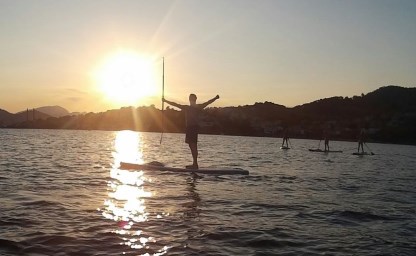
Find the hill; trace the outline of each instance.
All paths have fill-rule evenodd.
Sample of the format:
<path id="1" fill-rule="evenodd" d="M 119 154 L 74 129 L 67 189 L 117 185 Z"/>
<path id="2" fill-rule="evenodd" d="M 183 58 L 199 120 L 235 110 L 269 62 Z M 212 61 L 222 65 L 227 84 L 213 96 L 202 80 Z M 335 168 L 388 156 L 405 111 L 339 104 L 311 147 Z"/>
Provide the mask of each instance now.
<path id="1" fill-rule="evenodd" d="M 65 116 L 70 114 L 69 111 L 62 107 L 58 106 L 46 106 L 42 107 L 36 108 L 37 111 L 41 112 L 53 117 L 60 117 Z"/>
<path id="2" fill-rule="evenodd" d="M 349 97 L 335 97 L 327 98 L 290 108 L 270 102 L 258 103 L 238 107 L 208 108 L 201 119 L 201 133 L 252 136 L 264 136 L 281 137 L 284 129 L 288 127 L 291 137 L 314 139 L 321 139 L 324 130 L 328 130 L 332 139 L 341 140 L 356 140 L 360 129 L 365 127 L 368 131 L 370 140 L 380 142 L 410 144 L 416 144 L 416 88 L 406 88 L 395 86 L 385 86 L 365 95 Z M 106 130 L 122 130 L 127 129 L 139 131 L 162 132 L 183 132 L 185 128 L 184 113 L 168 107 L 163 113 L 164 118 L 162 123 L 162 111 L 154 107 L 155 106 L 134 108 L 130 107 L 98 113 L 92 113 L 44 119 L 32 120 L 12 124 L 7 127 L 22 128 L 77 129 Z"/>
<path id="3" fill-rule="evenodd" d="M 2 109 L 0 109 L 0 127 L 1 127 L 5 126 L 9 124 L 9 120 L 12 120 L 13 114 L 10 113 Z"/>
<path id="4" fill-rule="evenodd" d="M 295 111 L 320 119 L 335 118 L 335 119 L 354 118 L 370 115 L 384 115 L 392 112 L 401 112 L 416 111 L 416 88 L 406 88 L 395 86 L 386 86 L 378 89 L 365 95 L 359 96 L 355 96 L 351 98 L 335 97 L 323 99 L 299 106 L 294 108 Z"/>
<path id="5" fill-rule="evenodd" d="M 300 117 L 299 122 L 306 124 L 309 133 L 314 133 L 315 138 L 324 128 L 336 130 L 334 137 L 353 139 L 358 129 L 363 128 L 368 129 L 374 140 L 383 142 L 416 144 L 416 88 L 406 88 L 395 86 L 385 86 L 367 94 L 350 98 L 346 97 L 335 97 L 323 99 L 293 108 L 294 114 Z"/>
<path id="6" fill-rule="evenodd" d="M 31 110 L 24 111 L 14 114 L 12 114 L 5 116 L 5 118 L 0 119 L 0 123 L 3 123 L 3 126 L 9 126 L 17 123 L 21 123 L 27 121 L 33 121 L 46 119 L 51 117 L 51 116 L 33 109 Z"/>
<path id="7" fill-rule="evenodd" d="M 5 127 L 19 123 L 27 121 L 31 121 L 39 119 L 46 119 L 52 117 L 60 117 L 65 116 L 70 114 L 65 108 L 58 106 L 44 106 L 46 107 L 41 107 L 34 109 L 26 110 L 13 114 L 1 109 L 0 110 L 0 127 Z"/>

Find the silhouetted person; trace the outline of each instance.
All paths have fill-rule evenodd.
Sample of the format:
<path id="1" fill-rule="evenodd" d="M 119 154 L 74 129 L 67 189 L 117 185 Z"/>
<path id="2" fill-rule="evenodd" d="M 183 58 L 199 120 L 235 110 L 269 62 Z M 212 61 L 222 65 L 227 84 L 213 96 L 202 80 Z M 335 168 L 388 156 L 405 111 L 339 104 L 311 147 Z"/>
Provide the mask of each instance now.
<path id="1" fill-rule="evenodd" d="M 283 135 L 283 139 L 282 146 L 280 147 L 284 148 L 287 147 L 285 148 L 289 148 L 288 142 L 289 136 L 288 132 L 288 128 L 285 128 L 284 131 Z"/>
<path id="2" fill-rule="evenodd" d="M 328 130 L 325 129 L 323 133 L 324 143 L 324 147 L 325 147 L 324 151 L 328 151 L 330 150 L 329 147 L 329 134 Z"/>
<path id="3" fill-rule="evenodd" d="M 364 145 L 366 137 L 366 132 L 364 128 L 362 128 L 359 135 L 358 142 L 358 153 L 360 153 L 360 149 L 361 147 L 361 152 L 364 153 Z"/>
<path id="4" fill-rule="evenodd" d="M 193 169 L 198 169 L 198 164 L 197 160 L 198 154 L 197 141 L 198 143 L 199 121 L 199 116 L 201 111 L 210 104 L 214 102 L 215 100 L 219 99 L 219 95 L 204 103 L 200 104 L 196 104 L 197 96 L 194 94 L 190 94 L 189 99 L 190 105 L 183 105 L 173 102 L 167 100 L 163 98 L 161 99 L 165 102 L 184 111 L 185 111 L 186 123 L 186 133 L 185 142 L 188 144 L 192 154 L 193 160 L 193 164 L 186 166 L 186 168 Z"/>

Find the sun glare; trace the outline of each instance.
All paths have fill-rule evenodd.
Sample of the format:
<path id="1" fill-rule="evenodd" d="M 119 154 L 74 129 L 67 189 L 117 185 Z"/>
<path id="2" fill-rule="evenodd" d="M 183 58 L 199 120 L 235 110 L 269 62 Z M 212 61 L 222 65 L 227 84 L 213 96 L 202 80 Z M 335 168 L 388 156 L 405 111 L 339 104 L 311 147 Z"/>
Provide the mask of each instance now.
<path id="1" fill-rule="evenodd" d="M 133 105 L 147 97 L 156 96 L 157 91 L 155 65 L 153 62 L 152 58 L 140 55 L 136 52 L 132 51 L 123 50 L 107 57 L 94 73 L 94 76 L 100 91 L 112 102 L 121 105 Z"/>

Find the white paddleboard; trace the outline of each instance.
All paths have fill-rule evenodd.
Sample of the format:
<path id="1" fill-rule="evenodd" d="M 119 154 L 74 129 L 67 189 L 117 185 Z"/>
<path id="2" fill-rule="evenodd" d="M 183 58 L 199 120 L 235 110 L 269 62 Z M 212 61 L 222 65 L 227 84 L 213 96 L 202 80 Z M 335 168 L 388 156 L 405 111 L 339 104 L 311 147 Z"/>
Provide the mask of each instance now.
<path id="1" fill-rule="evenodd" d="M 370 152 L 371 153 L 367 152 L 354 152 L 353 155 L 363 156 L 366 155 L 374 155 L 374 153 Z"/>
<path id="2" fill-rule="evenodd" d="M 191 173 L 212 174 L 218 175 L 233 174 L 249 175 L 249 171 L 238 168 L 239 169 L 228 169 L 224 168 L 224 169 L 207 168 L 191 169 L 175 167 L 169 167 L 161 165 L 151 164 L 138 164 L 122 162 L 120 164 L 120 169 L 129 170 L 146 170 L 161 171 L 178 172 L 183 173 L 187 172 Z"/>
<path id="3" fill-rule="evenodd" d="M 309 149 L 309 151 L 314 152 L 330 153 L 342 153 L 343 151 L 326 150 L 318 149 Z"/>

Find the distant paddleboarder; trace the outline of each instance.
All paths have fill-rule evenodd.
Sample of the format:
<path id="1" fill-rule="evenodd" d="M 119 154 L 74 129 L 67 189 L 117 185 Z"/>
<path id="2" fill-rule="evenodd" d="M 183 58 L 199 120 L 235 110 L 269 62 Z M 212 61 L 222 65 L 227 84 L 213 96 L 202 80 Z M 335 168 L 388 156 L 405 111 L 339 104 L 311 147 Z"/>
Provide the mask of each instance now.
<path id="1" fill-rule="evenodd" d="M 185 167 L 191 169 L 198 169 L 198 164 L 197 160 L 198 154 L 197 141 L 198 143 L 199 121 L 199 116 L 201 111 L 210 104 L 219 99 L 219 95 L 204 103 L 200 104 L 196 104 L 197 96 L 194 94 L 190 94 L 189 99 L 190 105 L 183 105 L 167 100 L 163 97 L 162 101 L 167 103 L 184 111 L 185 111 L 186 123 L 186 133 L 185 142 L 188 144 L 192 154 L 193 160 L 193 164 Z"/>
<path id="2" fill-rule="evenodd" d="M 329 147 L 329 134 L 328 130 L 325 129 L 323 133 L 324 143 L 324 147 L 325 147 L 324 151 L 328 151 L 330 150 Z"/>
<path id="3" fill-rule="evenodd" d="M 361 153 L 364 153 L 364 146 L 366 134 L 366 132 L 364 128 L 362 128 L 359 135 L 358 142 L 358 153 L 360 153 L 360 149 L 361 149 Z"/>
<path id="4" fill-rule="evenodd" d="M 287 126 L 284 130 L 283 135 L 283 140 L 281 148 L 284 149 L 288 149 L 289 147 L 288 141 L 289 137 L 288 133 L 288 129 Z"/>

